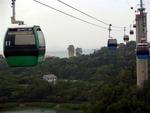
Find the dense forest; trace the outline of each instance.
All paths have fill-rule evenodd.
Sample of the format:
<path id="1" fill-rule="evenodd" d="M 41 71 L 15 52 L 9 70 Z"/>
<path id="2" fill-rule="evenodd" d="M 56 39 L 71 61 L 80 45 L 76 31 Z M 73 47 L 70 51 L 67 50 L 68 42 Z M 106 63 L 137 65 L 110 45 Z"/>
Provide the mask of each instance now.
<path id="1" fill-rule="evenodd" d="M 11 68 L 7 66 L 5 60 L 1 55 L 0 60 L 0 108 L 2 108 L 2 104 L 10 102 L 22 103 L 27 102 L 40 102 L 61 103 L 80 104 L 80 113 L 127 113 L 150 113 L 150 80 L 146 81 L 143 89 L 138 89 L 136 86 L 136 67 L 135 46 L 136 46 L 134 41 L 130 41 L 124 46 L 119 47 L 115 50 L 104 47 L 90 55 L 84 55 L 76 57 L 69 58 L 47 57 L 44 62 L 35 67 L 21 68 Z M 58 78 L 56 85 L 49 83 L 43 79 L 43 75 L 51 73 L 55 74 Z"/>

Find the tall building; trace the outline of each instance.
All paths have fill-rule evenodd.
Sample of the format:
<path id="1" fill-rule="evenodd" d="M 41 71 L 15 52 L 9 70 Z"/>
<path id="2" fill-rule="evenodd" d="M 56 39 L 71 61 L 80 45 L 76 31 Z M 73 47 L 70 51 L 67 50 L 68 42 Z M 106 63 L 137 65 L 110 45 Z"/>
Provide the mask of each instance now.
<path id="1" fill-rule="evenodd" d="M 75 54 L 75 49 L 73 45 L 69 45 L 68 48 L 68 53 L 69 57 L 73 57 Z"/>
<path id="2" fill-rule="evenodd" d="M 82 48 L 76 48 L 76 56 L 81 56 L 83 51 L 82 52 Z"/>

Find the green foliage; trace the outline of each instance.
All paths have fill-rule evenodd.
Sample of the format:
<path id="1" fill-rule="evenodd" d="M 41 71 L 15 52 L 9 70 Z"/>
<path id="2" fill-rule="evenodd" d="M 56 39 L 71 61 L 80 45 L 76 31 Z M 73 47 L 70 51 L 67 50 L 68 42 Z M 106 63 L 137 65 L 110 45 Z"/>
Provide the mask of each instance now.
<path id="1" fill-rule="evenodd" d="M 132 41 L 127 43 L 125 47 L 119 48 L 115 51 L 104 47 L 90 55 L 83 55 L 79 57 L 67 58 L 63 58 L 63 59 L 55 57 L 51 58 L 47 58 L 44 62 L 39 65 L 35 67 L 25 68 L 12 68 L 8 67 L 3 57 L 0 57 L 0 108 L 4 107 L 5 109 L 7 104 L 3 104 L 6 103 L 13 102 L 22 103 L 26 102 L 31 103 L 30 105 L 35 102 L 42 102 L 59 104 L 58 108 L 60 106 L 69 108 L 71 104 L 75 105 L 79 103 L 83 105 L 79 107 L 78 105 L 70 108 L 76 109 L 81 108 L 81 113 L 127 113 L 150 113 L 150 81 L 146 82 L 143 90 L 139 90 L 136 86 L 136 74 L 135 49 L 135 43 L 136 42 Z M 55 85 L 51 84 L 44 80 L 43 80 L 42 76 L 49 73 L 53 73 L 58 77 L 58 81 Z M 42 106 L 55 106 L 54 104 L 44 105 Z M 68 104 L 60 104 L 61 103 L 70 103 Z M 10 107 L 14 105 L 9 105 Z"/>

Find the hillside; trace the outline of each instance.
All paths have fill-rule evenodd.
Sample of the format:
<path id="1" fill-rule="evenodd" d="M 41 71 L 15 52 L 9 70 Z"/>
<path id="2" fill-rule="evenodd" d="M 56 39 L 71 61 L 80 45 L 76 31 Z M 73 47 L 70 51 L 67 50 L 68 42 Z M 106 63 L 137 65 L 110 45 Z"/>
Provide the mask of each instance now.
<path id="1" fill-rule="evenodd" d="M 127 45 L 121 48 L 117 48 L 117 50 L 111 50 L 105 47 L 104 47 L 90 55 L 84 55 L 79 57 L 65 58 L 48 58 L 41 64 L 35 67 L 21 68 L 9 68 L 6 63 L 3 57 L 0 58 L 0 108 L 3 108 L 3 102 L 13 102 L 21 103 L 28 102 L 38 102 L 63 103 L 78 103 L 82 104 L 80 107 L 82 113 L 126 113 L 128 108 L 128 113 L 150 113 L 150 92 L 150 81 L 147 81 L 142 91 L 136 87 L 136 75 L 135 52 L 135 42 L 132 41 L 127 43 Z M 57 85 L 50 84 L 42 79 L 42 76 L 51 73 L 55 74 L 58 78 Z M 71 81 L 75 79 L 77 81 Z"/>

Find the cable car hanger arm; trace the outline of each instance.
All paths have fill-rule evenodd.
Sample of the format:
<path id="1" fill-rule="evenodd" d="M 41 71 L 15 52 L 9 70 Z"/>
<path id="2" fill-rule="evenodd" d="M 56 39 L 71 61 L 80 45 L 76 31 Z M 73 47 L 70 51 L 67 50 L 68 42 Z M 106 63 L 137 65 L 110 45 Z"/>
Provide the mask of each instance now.
<path id="1" fill-rule="evenodd" d="M 16 20 L 15 9 L 15 4 L 16 0 L 12 0 L 12 12 L 11 23 L 13 24 L 24 25 L 24 21 Z"/>

